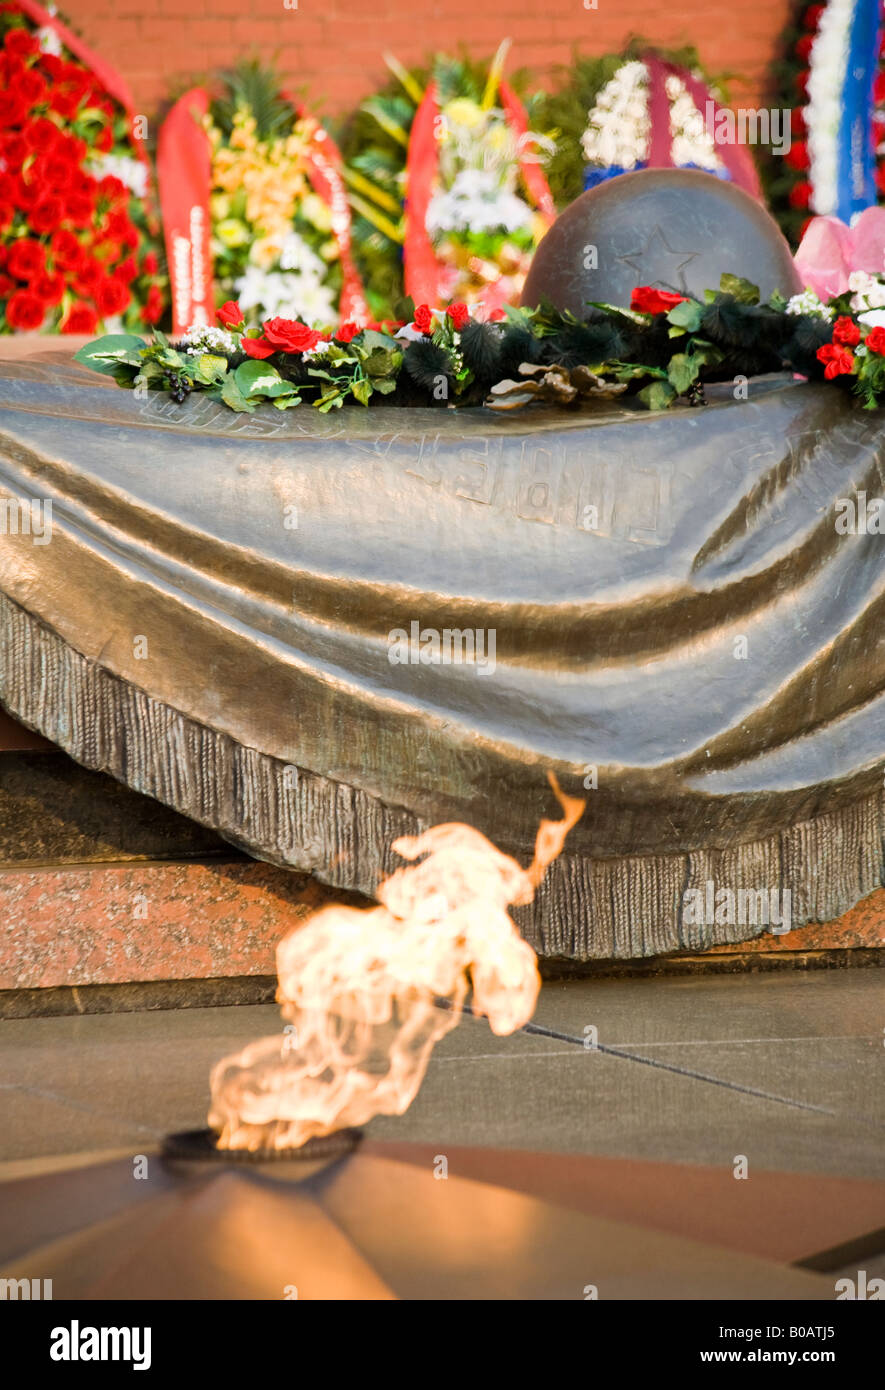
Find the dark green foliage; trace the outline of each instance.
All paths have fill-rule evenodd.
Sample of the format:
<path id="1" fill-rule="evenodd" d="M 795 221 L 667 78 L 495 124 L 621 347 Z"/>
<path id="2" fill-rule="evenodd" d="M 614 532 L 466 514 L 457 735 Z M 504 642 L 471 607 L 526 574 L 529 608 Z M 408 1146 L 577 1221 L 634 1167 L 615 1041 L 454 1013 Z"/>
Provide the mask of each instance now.
<path id="1" fill-rule="evenodd" d="M 793 320 L 795 327 L 783 347 L 783 358 L 798 372 L 813 379 L 820 379 L 823 375 L 824 367 L 816 358 L 817 349 L 832 340 L 833 327 L 831 323 L 816 317 L 798 316 Z"/>
<path id="2" fill-rule="evenodd" d="M 280 81 L 273 68 L 257 58 L 240 63 L 235 69 L 224 75 L 224 92 L 211 103 L 212 120 L 228 138 L 233 130 L 234 117 L 238 108 L 244 107 L 256 118 L 256 133 L 260 139 L 266 140 L 286 133 L 297 116 L 292 104 L 280 95 Z"/>
<path id="3" fill-rule="evenodd" d="M 441 377 L 446 379 L 451 391 L 454 381 L 451 358 L 444 349 L 428 340 L 423 342 L 411 342 L 405 352 L 403 365 L 410 378 L 432 396 L 439 383 Z"/>
<path id="4" fill-rule="evenodd" d="M 461 333 L 461 350 L 465 363 L 473 372 L 477 382 L 492 384 L 502 378 L 502 330 L 495 324 L 481 323 L 471 320 Z"/>

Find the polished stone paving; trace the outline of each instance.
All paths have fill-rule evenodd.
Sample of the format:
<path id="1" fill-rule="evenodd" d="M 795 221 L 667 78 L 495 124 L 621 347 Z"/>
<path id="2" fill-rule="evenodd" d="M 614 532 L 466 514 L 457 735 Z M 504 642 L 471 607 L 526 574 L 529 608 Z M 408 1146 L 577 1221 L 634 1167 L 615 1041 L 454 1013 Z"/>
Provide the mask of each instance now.
<path id="1" fill-rule="evenodd" d="M 433 1053 L 423 1087 L 407 1115 L 373 1120 L 369 1135 L 455 1145 L 482 1145 L 729 1166 L 742 1154 L 750 1167 L 863 1178 L 884 1178 L 885 1101 L 883 1096 L 885 976 L 876 968 L 837 971 L 547 982 L 530 1028 L 506 1039 L 493 1036 L 484 1020 L 467 1017 Z M 256 1037 L 279 1030 L 275 1006 L 245 1006 L 0 1021 L 0 1161 L 100 1149 L 128 1149 L 156 1142 L 165 1133 L 205 1124 L 212 1063 Z"/>

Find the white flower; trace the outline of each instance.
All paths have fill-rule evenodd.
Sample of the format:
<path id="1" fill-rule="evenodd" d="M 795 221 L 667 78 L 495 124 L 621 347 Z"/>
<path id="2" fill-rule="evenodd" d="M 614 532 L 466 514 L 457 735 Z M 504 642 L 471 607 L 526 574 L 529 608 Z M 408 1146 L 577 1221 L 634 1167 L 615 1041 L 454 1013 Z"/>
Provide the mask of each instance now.
<path id="1" fill-rule="evenodd" d="M 431 234 L 449 231 L 491 232 L 500 229 L 509 232 L 531 226 L 533 213 L 529 205 L 515 194 L 501 187 L 500 181 L 493 170 L 465 169 L 458 173 L 449 189 L 435 194 L 430 201 L 426 217 L 426 229 Z"/>
<path id="2" fill-rule="evenodd" d="M 853 292 L 850 302 L 852 308 L 855 312 L 885 307 L 885 277 L 877 275 L 871 275 L 862 271 L 849 274 L 849 288 Z"/>
<path id="3" fill-rule="evenodd" d="M 279 255 L 279 266 L 281 270 L 292 270 L 321 280 L 325 273 L 325 264 L 300 235 L 293 231 L 285 237 Z"/>
<path id="4" fill-rule="evenodd" d="M 54 28 L 46 26 L 36 30 L 35 36 L 39 43 L 42 52 L 56 56 L 62 56 L 63 46 Z M 49 12 L 55 14 L 54 6 Z"/>
<path id="5" fill-rule="evenodd" d="M 113 176 L 117 178 L 133 193 L 139 198 L 143 198 L 147 191 L 148 171 L 142 161 L 130 155 L 94 152 L 87 159 L 87 170 L 98 178 Z"/>
<path id="6" fill-rule="evenodd" d="M 650 123 L 648 111 L 648 70 L 644 62 L 633 60 L 623 64 L 602 90 L 588 116 L 588 125 L 582 138 L 582 149 L 588 162 L 605 167 L 617 166 L 628 170 L 648 160 L 650 137 Z M 714 172 L 723 168 L 711 134 L 707 129 L 703 115 L 697 108 L 682 79 L 672 74 L 664 80 L 669 103 L 669 124 L 673 159 L 676 166 L 695 165 Z"/>
<path id="7" fill-rule="evenodd" d="M 834 318 L 834 311 L 822 302 L 815 292 L 810 289 L 805 290 L 791 297 L 786 306 L 785 313 L 789 315 L 800 315 L 816 317 L 829 321 Z"/>
<path id="8" fill-rule="evenodd" d="M 842 117 L 842 99 L 849 58 L 850 32 L 857 0 L 829 0 L 821 16 L 809 58 L 808 101 L 805 113 L 809 159 L 809 180 L 812 186 L 811 209 L 821 215 L 834 213 L 838 203 L 839 156 L 837 139 Z"/>
<path id="9" fill-rule="evenodd" d="M 871 328 L 876 327 L 885 327 L 885 310 L 881 309 L 875 309 L 860 314 L 858 317 L 859 322 Z"/>
<path id="10" fill-rule="evenodd" d="M 235 351 L 236 344 L 234 336 L 222 328 L 204 325 L 191 325 L 185 332 L 183 343 L 186 352 L 190 355 L 198 355 L 205 352 L 226 354 Z"/>

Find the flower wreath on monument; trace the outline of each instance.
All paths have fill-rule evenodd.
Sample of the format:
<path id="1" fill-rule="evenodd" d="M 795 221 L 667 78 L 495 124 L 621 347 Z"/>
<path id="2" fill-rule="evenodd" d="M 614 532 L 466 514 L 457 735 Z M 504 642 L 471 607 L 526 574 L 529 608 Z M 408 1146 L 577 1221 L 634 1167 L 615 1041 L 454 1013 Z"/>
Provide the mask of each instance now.
<path id="1" fill-rule="evenodd" d="M 487 313 L 518 300 L 534 249 L 553 221 L 556 209 L 542 168 L 554 144 L 531 125 L 531 113 L 502 75 L 510 40 L 504 40 L 490 64 L 437 55 L 429 66 L 407 71 L 391 54 L 384 57 L 395 77 L 391 84 L 363 103 L 345 135 L 346 176 L 356 217 L 357 239 L 373 309 L 378 316 L 391 315 L 403 293 L 417 302 L 484 304 Z"/>
<path id="2" fill-rule="evenodd" d="M 51 12 L 30 0 L 0 6 L 0 309 L 0 332 L 53 331 L 92 334 L 101 326 L 134 328 L 159 322 L 164 312 L 166 280 L 160 269 L 158 234 L 149 197 L 150 169 L 143 142 L 133 136 L 134 109 L 126 84 Z"/>
<path id="3" fill-rule="evenodd" d="M 761 189 L 750 152 L 732 142 L 714 141 L 715 125 L 728 119 L 721 88 L 703 72 L 694 48 L 671 51 L 655 50 L 639 38 L 628 42 L 622 55 L 579 58 L 563 73 L 561 84 L 555 94 L 541 100 L 538 119 L 556 136 L 556 152 L 547 167 L 548 177 L 558 206 L 567 206 L 584 191 L 622 173 L 650 167 L 698 168 L 733 182 L 757 198 Z"/>
<path id="4" fill-rule="evenodd" d="M 158 156 L 158 176 L 172 283 L 174 332 L 214 325 L 216 304 L 236 296 L 249 323 L 283 315 L 329 325 L 344 321 L 368 322 L 369 313 L 351 251 L 351 218 L 337 149 L 326 130 L 280 90 L 274 73 L 254 61 L 243 63 L 226 78 L 214 98 L 205 88 L 193 88 L 176 102 L 161 128 Z"/>
<path id="5" fill-rule="evenodd" d="M 785 370 L 853 389 L 870 409 L 885 403 L 885 313 L 870 308 L 871 298 L 885 300 L 885 274 L 864 277 L 864 284 L 824 303 L 808 290 L 787 300 L 776 293 L 764 304 L 755 285 L 725 273 L 717 290 L 708 290 L 703 300 L 647 286 L 634 289 L 629 309 L 606 304 L 589 305 L 582 320 L 545 302 L 537 309 L 506 307 L 481 320 L 462 301 L 441 309 L 410 306 L 409 320 L 393 332 L 349 324 L 330 335 L 281 317 L 269 319 L 258 329 L 248 329 L 241 306 L 229 301 L 219 312 L 223 329 L 195 330 L 179 343 L 157 333 L 153 344 L 126 334 L 101 338 L 77 352 L 77 360 L 132 390 L 168 392 L 181 404 L 192 391 L 202 392 L 238 412 L 253 412 L 264 403 L 283 411 L 306 402 L 325 412 L 351 401 L 367 407 L 373 399 L 396 405 L 484 405 L 509 410 L 541 400 L 569 408 L 594 399 L 637 394 L 640 404 L 655 411 L 677 404 L 704 405 L 704 384 Z"/>
<path id="6" fill-rule="evenodd" d="M 772 212 L 794 245 L 801 239 L 811 215 L 836 216 L 848 225 L 855 213 L 885 199 L 885 46 L 882 24 L 884 0 L 835 0 L 810 4 L 802 0 L 782 38 L 783 57 L 773 66 L 774 83 L 780 104 L 791 111 L 791 146 L 782 158 L 771 156 L 766 165 L 766 187 Z"/>

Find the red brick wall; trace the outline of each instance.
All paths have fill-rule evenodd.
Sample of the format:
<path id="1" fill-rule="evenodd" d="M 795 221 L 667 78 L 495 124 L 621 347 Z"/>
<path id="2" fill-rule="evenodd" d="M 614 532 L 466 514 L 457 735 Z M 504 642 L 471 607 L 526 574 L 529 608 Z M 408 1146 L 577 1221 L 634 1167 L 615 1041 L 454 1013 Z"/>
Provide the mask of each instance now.
<path id="1" fill-rule="evenodd" d="M 319 114 L 346 110 L 387 77 L 381 54 L 389 48 L 406 64 L 418 62 L 431 50 L 453 50 L 463 42 L 475 57 L 488 55 L 506 34 L 514 39 L 510 68 L 528 65 L 541 72 L 570 59 L 575 45 L 588 54 L 614 51 L 635 34 L 666 47 L 693 42 L 710 72 L 733 74 L 731 98 L 753 104 L 763 100 L 766 71 L 790 7 L 790 0 L 746 0 L 741 4 L 717 4 L 707 0 L 596 0 L 597 9 L 584 9 L 584 0 L 543 0 L 522 5 L 516 0 L 337 0 L 288 0 L 298 9 L 287 9 L 283 0 L 147 0 L 65 0 L 61 8 L 91 45 L 115 65 L 131 83 L 139 112 L 152 113 L 173 83 L 200 77 L 254 51 L 278 60 L 278 67 L 293 88 L 305 90 Z"/>

